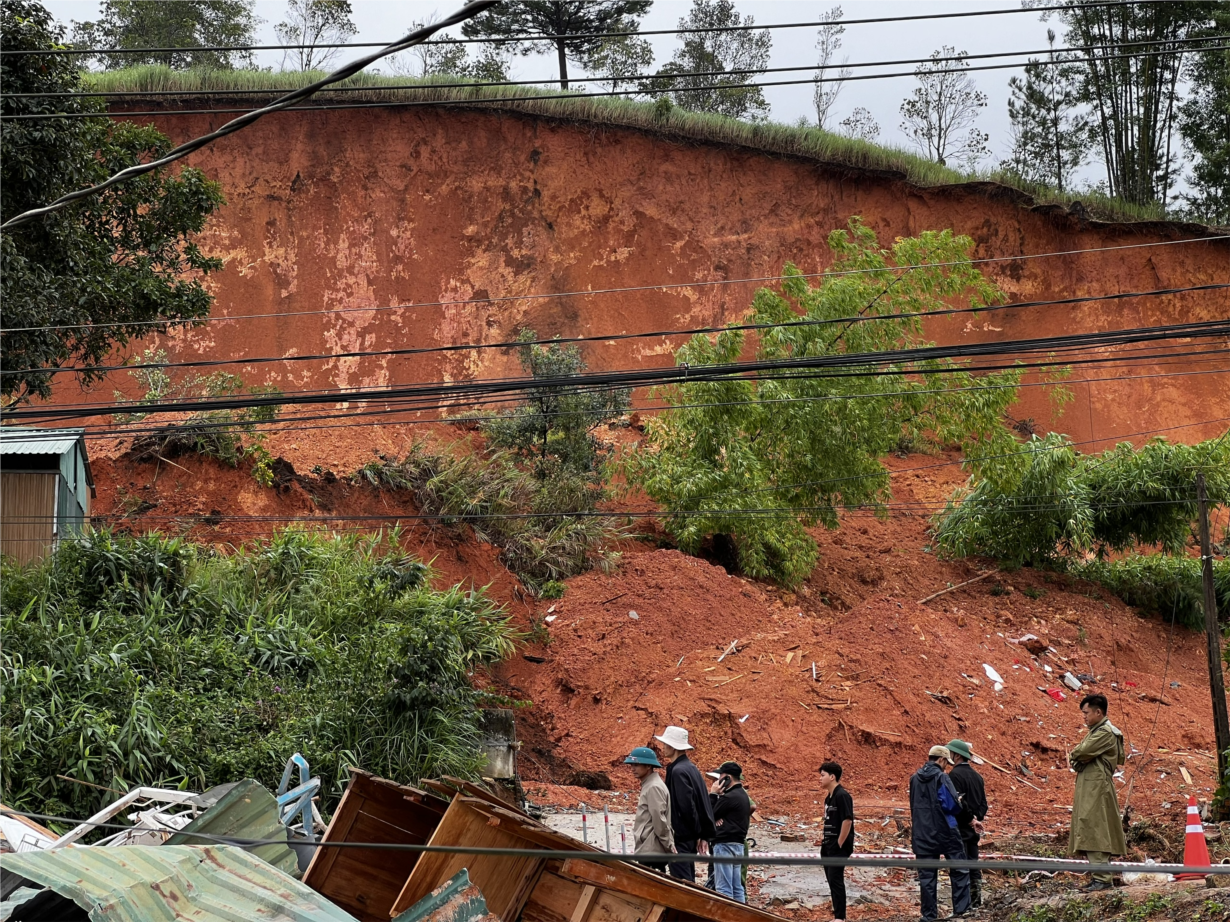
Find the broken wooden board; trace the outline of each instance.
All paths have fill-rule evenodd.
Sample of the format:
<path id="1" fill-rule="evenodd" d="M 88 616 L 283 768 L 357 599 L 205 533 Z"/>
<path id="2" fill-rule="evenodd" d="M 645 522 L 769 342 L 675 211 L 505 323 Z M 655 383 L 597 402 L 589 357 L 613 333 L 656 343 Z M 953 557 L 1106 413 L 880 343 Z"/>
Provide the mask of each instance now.
<path id="1" fill-rule="evenodd" d="M 426 844 L 444 814 L 447 805 L 422 791 L 382 779 L 352 768 L 350 782 L 321 842 L 353 842 Z M 419 858 L 419 853 L 398 850 L 318 847 L 302 880 L 305 884 L 364 922 L 387 922 L 395 899 Z"/>

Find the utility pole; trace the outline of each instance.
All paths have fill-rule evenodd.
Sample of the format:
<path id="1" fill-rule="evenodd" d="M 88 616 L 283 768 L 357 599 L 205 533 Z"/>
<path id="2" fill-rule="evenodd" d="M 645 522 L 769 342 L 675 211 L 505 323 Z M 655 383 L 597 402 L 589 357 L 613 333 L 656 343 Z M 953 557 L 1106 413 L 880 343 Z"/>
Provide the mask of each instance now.
<path id="1" fill-rule="evenodd" d="M 1217 613 L 1206 487 L 1203 473 L 1197 473 L 1196 482 L 1200 521 L 1200 533 L 1205 625 L 1210 685 L 1212 699 L 1219 785 L 1227 779 L 1227 751 L 1230 747 L 1230 716 L 1227 711 L 1227 701 L 1223 675 L 1222 651 Z M 1220 821 L 1226 817 L 1228 804 L 1223 803 L 1219 811 L 1221 815 L 1215 818 Z"/>

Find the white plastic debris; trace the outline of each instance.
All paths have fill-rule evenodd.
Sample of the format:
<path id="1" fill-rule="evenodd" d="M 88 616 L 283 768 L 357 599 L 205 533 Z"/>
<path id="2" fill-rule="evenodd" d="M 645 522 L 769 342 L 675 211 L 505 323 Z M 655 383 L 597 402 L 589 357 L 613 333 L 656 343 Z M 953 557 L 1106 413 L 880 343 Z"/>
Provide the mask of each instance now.
<path id="1" fill-rule="evenodd" d="M 544 622 L 550 623 L 554 621 L 559 616 L 555 615 L 549 615 L 544 618 Z"/>
<path id="2" fill-rule="evenodd" d="M 633 620 L 639 620 L 639 614 L 634 610 L 630 610 L 628 613 L 628 617 Z"/>
<path id="3" fill-rule="evenodd" d="M 745 714 L 739 721 L 740 723 L 744 723 L 750 716 L 750 712 L 749 714 Z"/>
<path id="4" fill-rule="evenodd" d="M 995 692 L 1002 691 L 1004 684 L 1004 680 L 996 670 L 988 664 L 983 663 L 983 667 L 984 671 L 988 678 L 993 683 Z"/>
<path id="5" fill-rule="evenodd" d="M 1065 673 L 1062 679 L 1063 683 L 1074 691 L 1079 691 L 1082 687 L 1082 683 L 1070 671 Z"/>

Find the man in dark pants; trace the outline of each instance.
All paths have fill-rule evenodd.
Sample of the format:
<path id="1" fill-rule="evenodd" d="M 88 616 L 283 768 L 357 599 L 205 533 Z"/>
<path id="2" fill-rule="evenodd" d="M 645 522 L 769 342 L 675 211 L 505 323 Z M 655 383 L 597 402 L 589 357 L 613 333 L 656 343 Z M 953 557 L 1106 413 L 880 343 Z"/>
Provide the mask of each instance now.
<path id="1" fill-rule="evenodd" d="M 966 859 L 979 860 L 979 842 L 983 829 L 983 821 L 989 809 L 986 798 L 983 778 L 972 766 L 973 754 L 969 744 L 961 740 L 953 740 L 947 744 L 954 766 L 949 775 L 960 797 L 961 809 L 957 817 L 958 831 L 964 845 Z M 976 908 L 982 906 L 982 873 L 980 869 L 970 869 L 971 907 Z"/>
<path id="2" fill-rule="evenodd" d="M 722 764 L 718 770 L 719 777 L 710 788 L 710 797 L 716 829 L 712 849 L 714 856 L 741 857 L 745 855 L 744 845 L 750 824 L 751 807 L 750 800 L 743 786 L 741 767 L 732 760 Z M 714 888 L 719 894 L 741 903 L 747 902 L 740 864 L 714 864 Z"/>
<path id="3" fill-rule="evenodd" d="M 692 749 L 686 729 L 669 725 L 662 735 L 654 737 L 662 746 L 666 763 L 665 782 L 670 795 L 671 823 L 678 854 L 707 854 L 707 843 L 715 837 L 715 826 L 708 791 L 700 772 L 685 753 Z M 695 883 L 695 863 L 690 861 L 680 861 L 669 864 L 670 876 Z"/>
<path id="4" fill-rule="evenodd" d="M 848 792 L 839 784 L 843 771 L 841 765 L 833 761 L 826 761 L 819 768 L 821 790 L 825 791 L 824 814 L 821 848 L 821 857 L 850 857 L 854 847 L 854 834 L 853 829 L 854 815 L 852 799 Z M 845 865 L 831 867 L 825 866 L 824 871 L 830 891 L 834 922 L 843 922 L 846 918 L 846 892 L 844 879 Z"/>
<path id="5" fill-rule="evenodd" d="M 960 808 L 956 789 L 943 768 L 943 763 L 951 761 L 949 751 L 944 746 L 935 746 L 930 749 L 927 762 L 910 778 L 909 791 L 911 814 L 912 851 L 917 858 L 959 860 L 965 859 L 964 847 L 957 831 L 956 817 Z M 935 868 L 918 868 L 922 922 L 935 922 L 938 918 L 938 872 Z M 969 872 L 965 869 L 950 869 L 954 918 L 965 917 L 970 911 Z"/>

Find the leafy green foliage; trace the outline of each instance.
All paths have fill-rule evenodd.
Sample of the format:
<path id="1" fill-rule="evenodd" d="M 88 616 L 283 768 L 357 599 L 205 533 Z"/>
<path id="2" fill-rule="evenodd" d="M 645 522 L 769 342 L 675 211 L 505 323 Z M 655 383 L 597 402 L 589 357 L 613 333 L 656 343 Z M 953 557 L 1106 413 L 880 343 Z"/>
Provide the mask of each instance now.
<path id="1" fill-rule="evenodd" d="M 629 483 L 645 491 L 669 513 L 663 524 L 682 548 L 695 553 L 710 536 L 733 542 L 740 568 L 749 575 L 794 584 L 807 577 L 816 561 L 816 545 L 804 528 L 817 523 L 836 529 L 839 508 L 869 505 L 882 511 L 890 495 L 889 475 L 879 459 L 901 443 L 929 436 L 942 443 L 963 443 L 969 455 L 996 454 L 1017 444 L 1000 420 L 1013 399 L 1020 372 L 1013 370 L 977 377 L 952 362 L 940 360 L 909 374 L 893 367 L 872 376 L 817 376 L 804 372 L 787 372 L 757 381 L 739 376 L 666 388 L 660 394 L 675 409 L 648 422 L 644 446 L 624 460 Z M 927 312 L 961 302 L 978 308 L 1002 297 L 968 260 L 973 241 L 945 230 L 897 240 L 889 250 L 880 247 L 873 232 L 854 217 L 847 229 L 830 234 L 834 272 L 859 271 L 825 278 L 814 288 L 793 265 L 786 265 L 781 292 L 758 290 L 746 322 L 771 325 L 753 337 L 757 360 L 875 352 L 924 344 L 921 319 Z M 750 349 L 743 331 L 729 330 L 712 337 L 696 336 L 676 354 L 677 363 L 692 366 L 732 364 Z M 874 322 L 850 322 L 860 316 L 882 318 Z"/>
<path id="2" fill-rule="evenodd" d="M 1139 555 L 1133 554 L 1116 560 L 1094 559 L 1069 563 L 1068 569 L 1072 574 L 1102 585 L 1129 604 L 1146 612 L 1159 615 L 1168 621 L 1172 618 L 1194 629 L 1204 625 L 1202 572 L 1199 558 L 1158 554 Z M 1223 621 L 1230 621 L 1230 560 L 1215 560 L 1213 565 L 1215 592 L 1219 617 Z"/>
<path id="3" fill-rule="evenodd" d="M 978 90 L 972 77 L 959 69 L 969 66 L 965 51 L 956 52 L 955 47 L 946 45 L 931 54 L 931 61 L 918 65 L 915 70 L 918 85 L 902 103 L 899 110 L 902 117 L 901 130 L 925 156 L 943 165 L 950 160 L 972 166 L 990 153 L 989 136 L 973 127 L 980 110 L 987 105 L 987 95 Z"/>
<path id="4" fill-rule="evenodd" d="M 586 366 L 578 346 L 555 343 L 534 345 L 537 335 L 532 329 L 520 333 L 520 359 L 523 369 L 542 384 L 527 389 L 524 404 L 496 415 L 481 426 L 490 445 L 498 449 L 508 449 L 530 462 L 538 478 L 580 476 L 593 489 L 601 489 L 608 452 L 592 433 L 597 427 L 621 416 L 631 405 L 629 389 L 595 390 L 580 389 L 565 380 L 586 371 Z"/>
<path id="5" fill-rule="evenodd" d="M 97 57 L 105 68 L 127 67 L 138 64 L 163 64 L 176 68 L 201 67 L 215 69 L 230 69 L 238 65 L 252 65 L 251 51 L 195 51 L 199 48 L 253 44 L 257 20 L 250 0 L 102 0 L 100 19 L 96 22 L 74 23 L 73 43 L 79 47 L 131 49 L 151 48 L 183 50 L 142 54 L 102 54 Z"/>
<path id="6" fill-rule="evenodd" d="M 286 50 L 282 64 L 286 68 L 288 62 L 296 69 L 302 71 L 322 70 L 336 60 L 342 49 L 318 46 L 344 43 L 359 31 L 352 20 L 353 9 L 349 0 L 287 0 L 286 19 L 274 26 L 275 33 L 281 42 L 288 45 L 305 46 Z"/>
<path id="7" fill-rule="evenodd" d="M 53 378 L 41 370 L 68 364 L 97 365 L 115 345 L 206 316 L 212 301 L 200 277 L 221 268 L 221 261 L 204 255 L 192 240 L 223 201 L 219 187 L 194 168 L 184 168 L 175 175 L 159 170 L 121 184 L 59 212 L 0 235 L 0 291 L 6 330 L 0 349 L 5 374 L 0 389 L 4 398 L 48 397 Z M 3 120 L 0 124 L 0 218 L 6 220 L 170 150 L 168 139 L 152 128 L 106 119 L 101 99 L 21 98 L 11 94 L 76 92 L 84 88 L 74 60 L 66 56 L 6 55 L 0 61 Z M 25 0 L 4 0 L 0 7 L 0 39 L 6 51 L 61 48 L 63 35 L 41 5 Z M 100 112 L 100 117 L 22 121 L 11 116 L 56 112 Z M 87 370 L 79 375 L 83 385 L 101 377 Z"/>
<path id="8" fill-rule="evenodd" d="M 3 563 L 0 628 L 6 641 L 0 659 L 0 757 L 5 765 L 2 799 L 19 808 L 61 815 L 85 815 L 114 795 L 57 779 L 59 774 L 120 790 L 136 785 L 197 788 L 252 777 L 273 786 L 288 755 L 300 750 L 326 782 L 327 798 L 335 798 L 351 764 L 406 783 L 443 773 L 474 776 L 481 768 L 477 708 L 486 698 L 472 687 L 469 674 L 510 654 L 515 636 L 503 614 L 480 593 L 428 588 L 429 569 L 400 552 L 396 534 L 383 539 L 287 530 L 228 556 L 175 539 L 94 533 L 62 545 L 51 560 L 24 569 Z"/>
<path id="9" fill-rule="evenodd" d="M 649 9 L 653 0 L 504 0 L 506 1 L 464 23 L 461 30 L 467 38 L 482 37 L 504 38 L 530 35 L 551 37 L 555 43 L 558 60 L 561 89 L 569 89 L 568 59 L 584 62 L 602 46 L 601 33 L 635 31 L 638 21 Z M 510 49 L 522 56 L 543 51 L 543 41 L 520 41 L 507 43 Z"/>
<path id="10" fill-rule="evenodd" d="M 255 407 L 209 410 L 190 413 L 156 431 L 135 437 L 132 448 L 136 456 L 167 460 L 183 453 L 195 453 L 215 458 L 232 467 L 249 460 L 253 462 L 253 477 L 264 486 L 272 485 L 272 456 L 265 446 L 265 434 L 257 429 L 258 424 L 275 420 L 281 409 L 276 404 Z M 175 381 L 163 365 L 168 361 L 165 350 L 148 349 L 142 354 L 143 364 L 128 373 L 142 386 L 142 397 L 130 402 L 121 392 L 115 392 L 116 404 L 159 402 L 236 396 L 242 394 L 280 397 L 282 392 L 272 387 L 245 387 L 243 379 L 236 375 L 220 372 L 204 376 L 192 372 Z M 149 417 L 149 412 L 115 414 L 118 423 L 139 422 Z"/>
<path id="11" fill-rule="evenodd" d="M 1224 49 L 1202 51 L 1190 56 L 1189 96 L 1179 107 L 1179 127 L 1188 148 L 1195 158 L 1191 179 L 1191 191 L 1184 196 L 1187 211 L 1195 218 L 1211 224 L 1230 225 L 1230 51 Z M 1213 10 L 1211 23 L 1203 30 L 1204 35 L 1225 34 L 1230 30 L 1230 4 L 1222 2 Z"/>
<path id="12" fill-rule="evenodd" d="M 611 567 L 619 556 L 604 549 L 621 534 L 609 516 L 591 514 L 596 495 L 589 481 L 577 474 L 541 477 L 519 466 L 516 455 L 507 451 L 476 453 L 461 445 L 440 453 L 419 442 L 401 462 L 389 458 L 366 466 L 356 475 L 374 486 L 413 490 L 422 512 L 441 516 L 445 526 L 469 527 L 478 539 L 501 547 L 501 560 L 533 590 L 544 593 L 564 579 L 598 566 Z"/>
<path id="13" fill-rule="evenodd" d="M 683 109 L 754 121 L 765 121 L 769 114 L 769 105 L 760 87 L 742 85 L 754 82 L 768 67 L 772 41 L 769 31 L 745 29 L 741 31 L 694 32 L 681 36 L 682 42 L 671 60 L 660 70 L 649 86 L 650 94 L 669 99 L 677 106 Z M 730 0 L 695 0 L 687 16 L 679 20 L 679 29 L 727 29 L 755 25 L 751 14 L 741 17 Z M 741 70 L 738 74 L 722 76 L 722 71 Z M 702 76 L 680 76 L 684 74 L 698 74 Z"/>
<path id="14" fill-rule="evenodd" d="M 1194 445 L 1174 444 L 1158 438 L 1137 449 L 1127 442 L 1098 455 L 1081 455 L 1063 434 L 1051 434 L 1043 438 L 1032 437 L 1025 450 L 981 461 L 970 486 L 958 493 L 937 518 L 935 546 L 942 553 L 954 556 L 989 556 L 1013 565 L 1055 565 L 1062 559 L 1093 552 L 1100 558 L 1112 552 L 1156 545 L 1169 554 L 1180 553 L 1191 536 L 1191 525 L 1196 515 L 1195 475 L 1203 471 L 1210 500 L 1214 504 L 1230 502 L 1230 436 Z"/>

